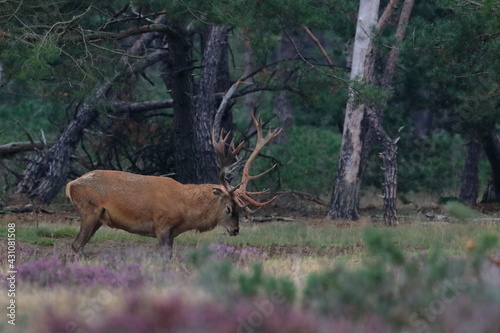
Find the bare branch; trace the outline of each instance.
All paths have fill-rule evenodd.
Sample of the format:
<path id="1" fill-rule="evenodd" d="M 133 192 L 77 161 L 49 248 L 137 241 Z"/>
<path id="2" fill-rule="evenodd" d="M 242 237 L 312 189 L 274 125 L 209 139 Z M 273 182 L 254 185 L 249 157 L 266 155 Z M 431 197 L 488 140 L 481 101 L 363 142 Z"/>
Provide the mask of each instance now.
<path id="1" fill-rule="evenodd" d="M 117 101 L 112 103 L 111 107 L 115 113 L 126 113 L 128 112 L 132 113 L 145 112 L 153 110 L 169 108 L 173 107 L 173 99 L 165 99 L 163 100 L 152 101 L 134 102 L 129 102 Z"/>
<path id="2" fill-rule="evenodd" d="M 307 26 L 303 26 L 302 28 L 311 39 L 316 44 L 320 51 L 323 56 L 327 62 L 331 67 L 334 67 L 334 65 L 332 61 L 323 47 L 320 42 L 310 30 Z"/>
<path id="3" fill-rule="evenodd" d="M 213 131 L 218 134 L 220 131 L 220 126 L 222 118 L 223 115 L 227 104 L 229 100 L 242 82 L 245 80 L 245 77 L 242 77 L 236 81 L 230 88 L 223 97 L 220 105 L 215 115 L 213 127 Z M 219 138 L 214 138 L 217 139 Z"/>
<path id="4" fill-rule="evenodd" d="M 396 6 L 399 0 L 390 0 L 390 1 L 387 5 L 383 13 L 378 21 L 376 25 L 377 32 L 379 32 L 384 29 L 388 22 L 395 9 Z"/>

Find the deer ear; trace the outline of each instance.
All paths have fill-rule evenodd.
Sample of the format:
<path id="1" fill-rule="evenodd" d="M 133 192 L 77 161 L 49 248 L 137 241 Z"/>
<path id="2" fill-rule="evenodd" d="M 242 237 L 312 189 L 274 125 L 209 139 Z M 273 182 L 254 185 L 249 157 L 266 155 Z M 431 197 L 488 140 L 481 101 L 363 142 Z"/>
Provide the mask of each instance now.
<path id="1" fill-rule="evenodd" d="M 223 191 L 219 188 L 215 188 L 214 186 L 213 190 L 213 194 L 218 196 L 222 196 L 223 195 Z"/>

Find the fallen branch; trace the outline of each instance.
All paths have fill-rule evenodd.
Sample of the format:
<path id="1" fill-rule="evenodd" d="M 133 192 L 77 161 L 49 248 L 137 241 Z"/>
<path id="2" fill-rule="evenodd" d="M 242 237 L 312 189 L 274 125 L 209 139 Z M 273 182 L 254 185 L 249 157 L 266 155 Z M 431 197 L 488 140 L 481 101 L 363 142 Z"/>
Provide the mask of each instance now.
<path id="1" fill-rule="evenodd" d="M 34 141 L 32 142 L 13 142 L 6 144 L 0 146 L 0 158 L 3 158 L 7 156 L 16 154 L 29 151 L 33 151 L 39 149 L 49 148 L 55 144 L 55 141 L 52 141 L 45 143 L 41 141 Z"/>
<path id="2" fill-rule="evenodd" d="M 252 223 L 259 223 L 277 221 L 291 222 L 295 221 L 293 218 L 277 216 L 267 216 L 261 217 L 257 216 L 253 216 L 249 218 L 249 222 Z"/>
<path id="3" fill-rule="evenodd" d="M 298 197 L 304 200 L 311 201 L 320 205 L 326 206 L 328 204 L 317 197 L 316 197 L 308 193 L 298 191 L 290 190 L 289 191 L 285 191 L 277 192 L 276 195 L 281 196 L 281 195 L 290 194 Z"/>
<path id="4" fill-rule="evenodd" d="M 54 212 L 34 205 L 30 203 L 31 204 L 21 205 L 3 207 L 0 211 L 0 213 L 5 214 L 5 213 L 14 214 L 28 213 L 35 212 L 43 213 L 48 214 L 54 214 Z"/>

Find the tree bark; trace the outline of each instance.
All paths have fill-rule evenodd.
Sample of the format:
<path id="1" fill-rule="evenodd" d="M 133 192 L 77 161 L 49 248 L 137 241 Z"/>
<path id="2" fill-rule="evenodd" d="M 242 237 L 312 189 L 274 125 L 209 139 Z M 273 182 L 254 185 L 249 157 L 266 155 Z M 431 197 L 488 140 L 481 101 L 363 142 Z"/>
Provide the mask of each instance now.
<path id="1" fill-rule="evenodd" d="M 326 219 L 338 219 L 357 220 L 359 217 L 359 210 L 360 188 L 364 162 L 362 159 L 363 143 L 367 130 L 366 123 L 364 120 L 365 106 L 356 102 L 355 92 L 351 90 L 349 99 L 346 110 L 342 139 L 341 147 L 335 184 Z M 379 4 L 379 0 L 361 0 L 358 15 L 358 19 L 355 38 L 351 72 L 350 76 L 351 80 L 362 80 L 365 74 L 365 62 L 371 41 L 370 32 L 377 22 Z"/>
<path id="2" fill-rule="evenodd" d="M 172 108 L 173 102 L 171 99 L 166 99 L 162 100 L 149 101 L 137 102 L 132 102 L 116 101 L 111 104 L 111 108 L 114 113 L 137 113 L 144 112 L 161 109 Z"/>
<path id="3" fill-rule="evenodd" d="M 218 160 L 213 148 L 211 137 L 214 117 L 216 108 L 217 108 L 215 95 L 218 81 L 219 66 L 226 40 L 227 27 L 223 26 L 211 26 L 209 30 L 207 42 L 203 51 L 203 57 L 202 68 L 200 75 L 196 104 L 195 119 L 194 123 L 195 127 L 196 139 L 197 160 L 196 169 L 196 183 L 219 183 L 219 171 Z"/>
<path id="4" fill-rule="evenodd" d="M 193 99 L 194 93 L 194 84 L 192 80 L 192 67 L 193 61 L 191 55 L 191 49 L 192 47 L 189 34 L 181 23 L 172 22 L 171 27 L 177 31 L 177 34 L 168 35 L 168 55 L 161 64 L 161 76 L 167 88 L 170 92 L 173 102 L 174 119 L 173 123 L 174 131 L 174 138 L 176 173 L 175 177 L 179 182 L 186 183 L 195 183 L 197 178 L 196 173 L 197 155 L 196 157 L 196 138 L 194 121 L 195 113 L 195 104 Z"/>
<path id="5" fill-rule="evenodd" d="M 229 46 L 227 33 L 226 33 L 224 42 L 221 47 L 221 53 L 218 70 L 216 86 L 217 96 L 216 106 L 213 108 L 217 111 L 220 106 L 219 102 L 222 103 L 221 95 L 229 90 L 232 85 L 231 80 L 229 64 Z M 233 115 L 231 109 L 235 102 L 232 100 L 230 104 L 229 102 L 223 110 L 222 117 L 220 121 L 220 124 L 226 133 L 234 130 Z M 215 113 L 214 116 L 215 119 Z"/>
<path id="6" fill-rule="evenodd" d="M 479 184 L 478 176 L 479 166 L 479 160 L 481 149 L 481 144 L 476 140 L 472 140 L 466 144 L 466 151 L 464 165 L 461 178 L 461 186 L 460 190 L 459 199 L 465 203 L 470 204 L 476 204 L 478 196 Z"/>
<path id="7" fill-rule="evenodd" d="M 381 112 L 372 107 L 367 107 L 367 116 L 370 121 L 370 127 L 383 148 L 379 155 L 382 160 L 384 174 L 383 191 L 383 215 L 384 223 L 389 226 L 395 226 L 399 225 L 396 206 L 397 202 L 397 143 L 400 137 L 393 139 L 387 134 L 381 123 L 381 119 L 379 115 Z"/>
<path id="8" fill-rule="evenodd" d="M 400 138 L 392 139 L 387 133 L 381 125 L 384 113 L 384 108 L 370 108 L 369 111 L 370 126 L 374 131 L 378 141 L 382 144 L 383 150 L 380 154 L 383 162 L 384 177 L 383 190 L 384 222 L 390 226 L 395 226 L 399 224 L 396 211 L 397 197 L 397 143 Z M 404 39 L 406 28 L 410 18 L 414 2 L 414 0 L 405 0 L 399 19 L 398 25 L 396 31 L 396 43 L 391 50 L 381 76 L 379 84 L 382 89 L 387 91 L 392 84 L 394 78 L 398 57 L 399 59 L 399 46 Z M 374 48 L 368 57 L 367 71 L 374 74 L 366 74 L 369 78 L 370 82 L 376 82 L 375 73 L 376 50 Z M 392 12 L 397 1 L 391 1 L 383 13 Z M 378 25 L 379 30 L 386 24 L 382 20 L 383 17 L 386 21 L 388 16 L 383 15 Z"/>
<path id="9" fill-rule="evenodd" d="M 281 90 L 276 93 L 273 103 L 273 109 L 276 116 L 281 125 L 282 132 L 274 141 L 274 143 L 284 143 L 288 141 L 287 134 L 288 130 L 292 127 L 294 122 L 293 111 L 290 101 L 290 92 L 286 90 Z M 282 60 L 293 59 L 296 55 L 296 51 L 292 43 L 289 39 L 287 34 L 283 32 L 278 53 L 278 60 Z M 295 71 L 289 67 L 286 67 L 286 62 L 284 66 L 279 66 L 276 76 L 276 80 L 280 86 L 285 87 Z"/>
<path id="10" fill-rule="evenodd" d="M 226 39 L 227 27 L 221 26 L 211 26 L 207 35 L 206 42 L 203 48 L 202 66 L 200 71 L 198 84 L 196 87 L 192 78 L 193 60 L 191 55 L 192 41 L 187 30 L 180 24 L 176 24 L 175 28 L 179 34 L 169 36 L 169 47 L 168 58 L 162 63 L 162 78 L 170 92 L 173 101 L 176 172 L 175 178 L 182 183 L 218 183 L 218 161 L 213 149 L 211 138 L 212 127 L 216 108 L 216 89 L 221 85 L 217 75 L 222 72 L 221 61 L 227 61 L 226 50 Z"/>
<path id="11" fill-rule="evenodd" d="M 244 73 L 242 77 L 246 77 L 252 73 L 256 70 L 253 48 L 252 47 L 248 30 L 248 28 L 244 28 L 243 34 L 244 42 L 244 53 L 243 57 L 244 69 Z M 251 117 L 256 111 L 259 103 L 256 97 L 256 94 L 251 93 L 246 95 L 243 103 L 245 107 L 248 120 L 251 124 Z M 245 82 L 249 84 L 253 84 L 254 82 L 253 76 L 250 76 Z"/>
<path id="12" fill-rule="evenodd" d="M 495 202 L 500 202 L 500 141 L 494 128 L 485 134 L 481 139 L 484 150 L 487 157 L 491 166 L 492 174 L 486 190 L 481 201 L 482 203 Z"/>

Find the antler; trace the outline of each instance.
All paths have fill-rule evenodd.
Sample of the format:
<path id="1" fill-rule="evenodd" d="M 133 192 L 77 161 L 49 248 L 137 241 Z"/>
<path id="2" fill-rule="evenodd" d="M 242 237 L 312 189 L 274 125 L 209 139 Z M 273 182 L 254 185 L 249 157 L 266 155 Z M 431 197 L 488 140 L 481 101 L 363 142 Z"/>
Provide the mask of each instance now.
<path id="1" fill-rule="evenodd" d="M 242 148 L 244 142 L 242 142 L 234 149 L 234 137 L 231 141 L 228 148 L 228 154 L 226 154 L 226 143 L 230 136 L 231 132 L 228 132 L 224 137 L 222 128 L 218 139 L 220 140 L 216 140 L 215 136 L 215 132 L 216 131 L 212 130 L 212 141 L 215 151 L 219 157 L 220 165 L 219 180 L 220 178 L 221 183 L 226 189 L 229 193 L 233 193 L 238 187 L 232 187 L 229 183 L 226 178 L 226 170 L 232 167 L 237 163 L 231 163 L 234 158 L 238 155 Z"/>
<path id="2" fill-rule="evenodd" d="M 267 191 L 259 192 L 247 192 L 246 187 L 249 182 L 265 175 L 274 169 L 277 164 L 262 173 L 253 176 L 249 174 L 250 167 L 255 158 L 259 155 L 260 151 L 275 137 L 280 134 L 281 128 L 270 131 L 264 138 L 262 127 L 262 120 L 260 115 L 257 120 L 252 113 L 252 118 L 255 124 L 257 132 L 257 140 L 255 148 L 246 162 L 243 169 L 243 173 L 240 184 L 235 187 L 231 186 L 226 179 L 226 166 L 240 153 L 243 142 L 235 148 L 232 140 L 230 144 L 227 156 L 225 150 L 226 144 L 230 133 L 223 137 L 222 132 L 218 141 L 216 141 L 214 131 L 212 133 L 213 144 L 216 152 L 219 156 L 221 164 L 221 170 L 219 174 L 220 181 L 228 191 L 238 206 L 250 213 L 254 213 L 248 206 L 250 205 L 259 208 L 270 204 L 275 198 L 265 202 L 259 202 L 249 196 L 265 193 Z"/>

